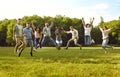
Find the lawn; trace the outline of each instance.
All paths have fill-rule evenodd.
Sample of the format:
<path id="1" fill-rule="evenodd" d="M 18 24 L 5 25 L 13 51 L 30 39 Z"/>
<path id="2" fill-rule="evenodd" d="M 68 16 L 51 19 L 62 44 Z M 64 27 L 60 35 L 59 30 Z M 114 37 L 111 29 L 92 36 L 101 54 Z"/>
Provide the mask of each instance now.
<path id="1" fill-rule="evenodd" d="M 0 47 L 0 77 L 120 77 L 120 49 L 119 47 L 115 47 L 114 50 L 110 49 L 106 50 L 109 52 L 105 54 L 101 47 L 83 47 L 82 51 L 78 48 L 71 47 L 67 50 L 63 49 L 63 48 L 60 50 L 56 50 L 55 48 L 51 47 L 43 47 L 42 49 L 38 49 L 38 51 L 37 52 L 33 52 L 33 57 L 30 56 L 29 52 L 29 48 L 26 48 L 21 55 L 21 57 L 17 57 L 17 55 L 14 55 L 13 50 L 15 49 L 12 47 Z"/>

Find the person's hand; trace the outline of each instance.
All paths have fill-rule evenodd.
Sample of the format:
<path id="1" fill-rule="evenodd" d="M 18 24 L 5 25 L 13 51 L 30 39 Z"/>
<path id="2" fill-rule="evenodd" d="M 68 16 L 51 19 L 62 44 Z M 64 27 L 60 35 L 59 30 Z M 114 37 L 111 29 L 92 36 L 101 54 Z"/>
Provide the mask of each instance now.
<path id="1" fill-rule="evenodd" d="M 83 16 L 82 19 L 83 20 L 84 20 Z"/>

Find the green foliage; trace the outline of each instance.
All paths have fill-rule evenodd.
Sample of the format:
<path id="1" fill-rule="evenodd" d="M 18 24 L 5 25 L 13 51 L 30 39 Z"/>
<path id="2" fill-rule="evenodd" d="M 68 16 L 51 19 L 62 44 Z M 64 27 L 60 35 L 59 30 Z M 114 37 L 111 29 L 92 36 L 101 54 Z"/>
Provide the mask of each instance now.
<path id="1" fill-rule="evenodd" d="M 7 34 L 6 41 L 8 45 L 14 45 L 13 36 L 13 25 L 14 27 L 17 21 L 15 20 L 17 19 L 12 19 L 14 20 L 10 20 L 10 23 L 7 27 Z"/>
<path id="2" fill-rule="evenodd" d="M 0 27 L 0 46 L 5 46 L 6 44 L 7 31 L 7 25 L 11 22 L 7 19 L 6 19 L 2 21 L 1 20 Z"/>
<path id="3" fill-rule="evenodd" d="M 75 18 L 66 17 L 66 16 L 57 15 L 53 18 L 54 24 L 54 25 L 52 29 L 52 36 L 55 40 L 55 33 L 54 35 L 55 27 L 57 26 L 62 27 L 66 30 L 69 30 L 69 26 L 73 26 L 78 30 L 79 34 L 79 38 L 78 42 L 82 44 L 84 43 L 84 30 L 83 25 L 81 19 Z M 102 39 L 101 38 L 101 33 L 99 29 L 98 28 L 98 26 L 100 26 L 106 25 L 108 28 L 112 28 L 112 30 L 110 34 L 110 40 L 113 40 L 109 43 L 115 44 L 119 44 L 120 42 L 120 19 L 107 22 L 104 22 L 103 16 L 102 18 L 101 16 L 101 21 L 99 25 L 96 27 L 95 26 L 92 30 L 92 33 L 91 34 L 93 39 L 95 40 L 96 44 L 101 44 Z M 7 45 L 9 46 L 14 45 L 14 41 L 12 39 L 12 32 L 13 34 L 12 29 L 15 24 L 16 24 L 16 20 L 15 19 L 11 19 L 11 20 L 6 19 L 1 21 L 0 22 L 0 46 Z M 22 19 L 22 25 L 25 27 L 26 22 L 29 22 L 31 25 L 32 23 L 36 26 L 41 27 L 39 28 L 43 29 L 45 21 L 46 23 L 47 21 L 50 25 L 50 18 L 52 17 L 48 16 L 41 17 L 37 15 L 32 15 L 34 16 L 24 16 Z M 71 36 L 72 35 L 63 33 L 62 35 L 63 41 L 63 46 L 65 46 L 67 41 L 68 41 L 68 38 L 69 40 Z M 73 44 L 72 45 L 73 47 Z"/>

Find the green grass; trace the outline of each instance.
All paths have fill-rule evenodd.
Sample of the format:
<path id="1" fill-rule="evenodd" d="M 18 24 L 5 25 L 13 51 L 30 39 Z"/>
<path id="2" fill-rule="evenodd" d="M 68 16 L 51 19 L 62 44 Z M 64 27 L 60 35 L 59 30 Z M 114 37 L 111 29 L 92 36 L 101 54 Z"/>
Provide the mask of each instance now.
<path id="1" fill-rule="evenodd" d="M 105 54 L 101 47 L 83 47 L 83 49 L 82 50 L 78 50 L 80 49 L 76 47 L 76 48 L 71 47 L 67 50 L 64 50 L 63 48 L 60 50 L 55 50 L 57 49 L 50 47 L 52 48 L 43 47 L 45 48 L 40 49 L 39 48 L 37 52 L 33 52 L 33 57 L 30 56 L 29 52 L 29 48 L 26 48 L 21 55 L 21 57 L 17 57 L 17 55 L 14 55 L 13 50 L 15 49 L 12 47 L 0 47 L 0 77 L 120 77 L 120 48 L 118 47 L 113 50 L 109 49 L 107 54 Z"/>

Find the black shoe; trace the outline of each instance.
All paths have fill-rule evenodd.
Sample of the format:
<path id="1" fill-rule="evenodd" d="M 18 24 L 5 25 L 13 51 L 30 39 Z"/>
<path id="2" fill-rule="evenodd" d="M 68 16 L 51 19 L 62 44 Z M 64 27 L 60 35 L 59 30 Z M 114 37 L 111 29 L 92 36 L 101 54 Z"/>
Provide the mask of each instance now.
<path id="1" fill-rule="evenodd" d="M 59 50 L 61 50 L 61 46 L 59 44 L 58 49 Z"/>
<path id="2" fill-rule="evenodd" d="M 80 50 L 82 50 L 82 46 L 80 46 Z"/>
<path id="3" fill-rule="evenodd" d="M 23 50 L 23 48 L 21 48 L 18 53 L 18 56 L 19 58 Z"/>
<path id="4" fill-rule="evenodd" d="M 21 53 L 20 51 L 18 54 L 18 57 L 20 57 Z"/>
<path id="5" fill-rule="evenodd" d="M 30 56 L 33 56 L 32 52 L 30 52 Z"/>

